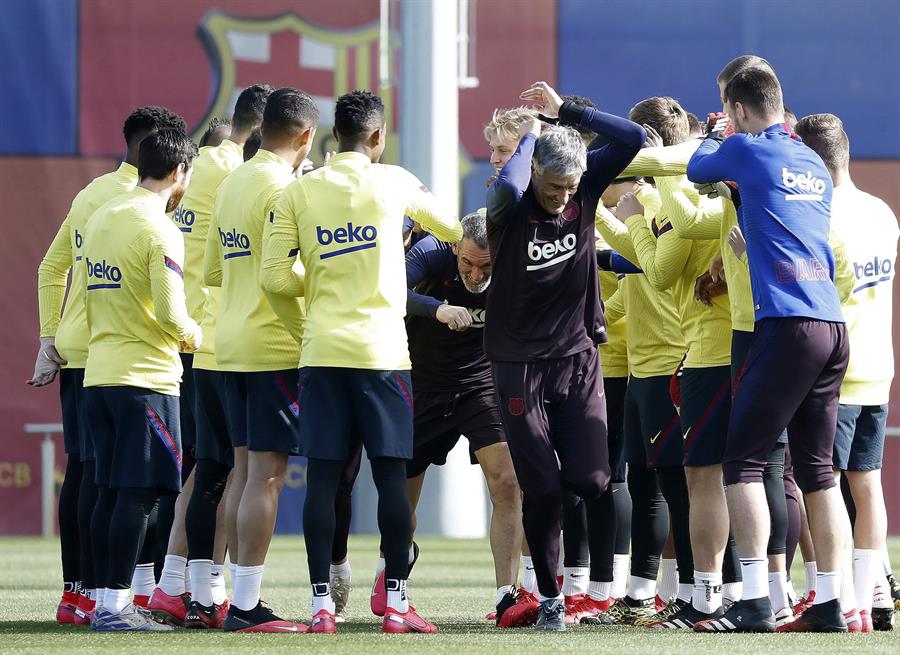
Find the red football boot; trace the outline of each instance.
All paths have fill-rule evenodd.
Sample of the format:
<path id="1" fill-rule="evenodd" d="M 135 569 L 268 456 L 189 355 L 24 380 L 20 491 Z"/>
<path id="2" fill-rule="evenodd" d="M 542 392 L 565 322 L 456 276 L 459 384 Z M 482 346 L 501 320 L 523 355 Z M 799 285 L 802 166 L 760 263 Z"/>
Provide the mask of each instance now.
<path id="1" fill-rule="evenodd" d="M 191 601 L 191 596 L 187 592 L 178 596 L 172 596 L 165 593 L 160 588 L 156 588 L 147 606 L 156 620 L 173 626 L 183 627 L 185 618 Z"/>
<path id="2" fill-rule="evenodd" d="M 323 608 L 313 616 L 309 630 L 310 633 L 321 634 L 336 634 L 336 622 L 334 614 Z"/>
<path id="3" fill-rule="evenodd" d="M 384 633 L 437 633 L 439 628 L 423 619 L 416 613 L 415 608 L 410 605 L 408 610 L 405 614 L 391 608 L 387 608 L 384 617 L 382 629 Z"/>
<path id="4" fill-rule="evenodd" d="M 60 625 L 67 625 L 76 624 L 76 611 L 80 594 L 72 592 L 64 592 L 58 605 L 56 615 L 56 622 Z"/>
<path id="5" fill-rule="evenodd" d="M 537 619 L 540 609 L 540 605 L 535 595 L 520 588 L 517 593 L 516 604 L 505 611 L 500 620 L 498 627 L 503 628 L 524 627 L 534 625 Z"/>

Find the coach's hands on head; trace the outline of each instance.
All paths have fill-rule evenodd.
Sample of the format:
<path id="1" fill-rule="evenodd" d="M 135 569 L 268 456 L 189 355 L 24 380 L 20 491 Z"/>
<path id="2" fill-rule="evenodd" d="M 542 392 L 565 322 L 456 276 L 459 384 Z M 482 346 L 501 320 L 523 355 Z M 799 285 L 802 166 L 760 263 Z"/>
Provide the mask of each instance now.
<path id="1" fill-rule="evenodd" d="M 660 147 L 664 146 L 663 139 L 653 127 L 646 123 L 641 126 L 646 130 L 647 137 L 643 145 L 644 148 L 653 147 Z"/>
<path id="2" fill-rule="evenodd" d="M 447 325 L 451 330 L 458 331 L 465 330 L 473 324 L 472 317 L 468 309 L 461 307 L 447 304 L 443 304 L 437 308 L 436 316 L 437 320 Z"/>
<path id="3" fill-rule="evenodd" d="M 616 206 L 612 211 L 618 220 L 624 223 L 631 216 L 644 214 L 644 207 L 634 193 L 628 192 L 623 195 Z"/>
<path id="4" fill-rule="evenodd" d="M 541 81 L 535 83 L 520 94 L 520 99 L 533 103 L 533 108 L 538 112 L 548 118 L 557 118 L 559 114 L 559 110 L 563 103 L 562 99 L 556 91 L 545 82 Z"/>
<path id="5" fill-rule="evenodd" d="M 46 386 L 54 381 L 61 367 L 67 363 L 65 359 L 61 357 L 55 347 L 55 337 L 42 337 L 36 359 L 34 373 L 31 379 L 26 381 L 27 384 L 36 387 Z"/>
<path id="6" fill-rule="evenodd" d="M 520 139 L 527 134 L 532 134 L 539 138 L 544 123 L 535 115 L 529 120 L 522 123 L 519 128 L 518 135 Z"/>

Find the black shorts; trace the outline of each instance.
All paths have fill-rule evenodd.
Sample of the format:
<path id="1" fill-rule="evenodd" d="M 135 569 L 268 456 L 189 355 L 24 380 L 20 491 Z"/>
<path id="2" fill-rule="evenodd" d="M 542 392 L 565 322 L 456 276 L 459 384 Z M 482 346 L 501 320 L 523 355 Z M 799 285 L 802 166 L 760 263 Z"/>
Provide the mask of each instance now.
<path id="1" fill-rule="evenodd" d="M 683 441 L 684 466 L 708 466 L 722 463 L 727 439 L 731 402 L 731 366 L 717 366 L 706 368 L 683 369 L 681 383 L 681 400 L 680 413 Z"/>
<path id="2" fill-rule="evenodd" d="M 626 482 L 626 468 L 624 426 L 625 400 L 628 381 L 628 377 L 604 377 L 604 384 L 607 406 L 607 422 L 609 457 L 611 472 L 611 482 L 617 483 Z"/>
<path id="3" fill-rule="evenodd" d="M 83 385 L 85 369 L 81 368 L 62 368 L 59 373 L 63 431 L 65 452 L 69 455 L 79 455 L 81 461 L 92 461 L 94 457 L 93 448 L 87 428 L 86 412 L 84 400 L 84 389 Z"/>
<path id="4" fill-rule="evenodd" d="M 738 378 L 742 375 L 744 368 L 746 359 L 748 355 L 754 338 L 754 332 L 750 332 L 738 330 L 733 330 L 732 334 L 731 351 L 731 375 L 732 389 L 735 389 Z M 788 444 L 788 434 L 786 428 L 779 438 L 777 443 L 784 444 Z"/>
<path id="5" fill-rule="evenodd" d="M 471 464 L 478 464 L 475 453 L 482 448 L 506 441 L 501 419 L 492 385 L 455 393 L 427 392 L 414 394 L 414 444 L 412 460 L 407 464 L 407 477 L 412 478 L 424 473 L 429 465 L 445 465 L 447 456 L 462 435 L 468 439 Z"/>
<path id="6" fill-rule="evenodd" d="M 629 377 L 625 400 L 625 418 L 624 422 L 626 459 L 630 466 L 638 466 L 653 468 L 665 466 L 674 466 L 681 467 L 683 459 L 682 439 L 679 416 L 672 402 L 669 387 L 671 376 L 664 375 L 644 378 Z"/>
<path id="7" fill-rule="evenodd" d="M 848 405 L 842 404 L 838 407 L 836 433 L 834 447 L 834 468 L 846 471 L 865 471 L 880 470 L 882 466 L 886 426 L 889 406 L 887 404 L 872 406 Z"/>
<path id="8" fill-rule="evenodd" d="M 181 488 L 182 451 L 180 429 L 179 397 L 167 395 L 146 389 L 127 386 L 110 386 L 106 387 L 89 387 L 85 389 L 87 413 L 95 448 L 96 466 L 96 482 L 100 487 L 119 488 L 151 488 L 179 492 Z"/>
<path id="9" fill-rule="evenodd" d="M 193 457 L 195 453 L 196 441 L 196 432 L 194 412 L 195 402 L 195 385 L 193 373 L 193 353 L 180 353 L 183 370 L 183 375 L 180 390 L 180 416 L 183 451 Z"/>
<path id="10" fill-rule="evenodd" d="M 300 371 L 299 396 L 302 443 L 301 453 L 308 458 L 341 461 L 346 461 L 352 457 L 356 444 L 361 440 L 369 458 L 388 458 L 411 459 L 413 452 L 413 395 L 409 371 L 356 369 L 333 367 L 303 367 Z"/>
<path id="11" fill-rule="evenodd" d="M 194 414 L 196 425 L 196 460 L 212 460 L 231 468 L 235 462 L 226 417 L 225 372 L 194 369 L 195 401 Z"/>
<path id="12" fill-rule="evenodd" d="M 286 453 L 298 456 L 300 445 L 300 411 L 298 401 L 298 369 L 288 369 L 277 371 L 253 372 L 223 372 L 225 396 L 226 422 L 233 447 L 247 447 L 249 451 Z"/>

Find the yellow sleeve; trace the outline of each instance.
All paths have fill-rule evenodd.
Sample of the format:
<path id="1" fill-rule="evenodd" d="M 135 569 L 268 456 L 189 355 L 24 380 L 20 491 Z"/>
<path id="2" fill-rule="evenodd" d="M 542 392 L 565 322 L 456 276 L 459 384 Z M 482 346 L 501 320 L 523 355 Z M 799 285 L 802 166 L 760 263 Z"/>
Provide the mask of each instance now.
<path id="1" fill-rule="evenodd" d="M 305 210 L 305 201 L 299 180 L 292 183 L 281 196 L 264 227 L 263 238 L 262 263 L 260 273 L 261 286 L 268 296 L 270 294 L 291 297 L 303 296 L 305 291 L 303 269 L 299 264 L 299 234 L 298 225 L 301 213 Z"/>
<path id="2" fill-rule="evenodd" d="M 263 292 L 270 305 L 278 318 L 287 328 L 291 336 L 300 344 L 302 339 L 305 316 L 303 308 L 303 302 L 298 296 L 304 295 L 304 276 L 305 270 L 296 254 L 291 269 L 291 279 L 295 285 L 291 290 L 295 292 L 288 295 L 270 292 L 265 287 L 265 279 L 262 283 Z M 273 243 L 271 235 L 275 225 L 277 202 L 283 194 L 275 194 L 267 207 L 267 219 L 264 225 L 263 236 L 263 271 L 270 255 L 268 250 Z M 278 226 L 288 224 L 283 219 Z M 294 239 L 297 239 L 296 230 L 294 230 Z M 288 251 L 298 247 L 294 245 Z M 276 239 L 283 238 L 276 235 Z"/>
<path id="3" fill-rule="evenodd" d="M 628 228 L 615 217 L 610 210 L 600 203 L 595 214 L 595 226 L 602 237 L 610 247 L 631 262 L 637 265 L 637 256 L 632 243 Z"/>
<path id="4" fill-rule="evenodd" d="M 635 157 L 617 177 L 644 176 L 659 177 L 677 175 L 684 175 L 689 161 L 702 142 L 698 139 L 692 139 L 683 143 L 664 147 L 642 148 Z"/>
<path id="5" fill-rule="evenodd" d="M 204 284 L 208 287 L 221 287 L 222 283 L 222 260 L 221 245 L 217 220 L 218 213 L 215 209 L 210 217 L 206 239 L 203 263 L 203 276 Z M 218 209 L 218 201 L 215 208 Z"/>
<path id="6" fill-rule="evenodd" d="M 845 244 L 838 234 L 832 228 L 829 235 L 829 243 L 833 251 L 835 264 L 834 279 L 834 283 L 839 294 L 841 305 L 845 304 L 851 298 L 855 282 L 855 276 L 846 254 Z"/>
<path id="7" fill-rule="evenodd" d="M 38 299 L 40 330 L 40 337 L 55 336 L 60 322 L 65 297 L 68 272 L 72 265 L 72 253 L 69 220 L 67 216 L 50 245 L 38 268 Z"/>
<path id="8" fill-rule="evenodd" d="M 452 243 L 458 242 L 462 237 L 462 227 L 456 216 L 449 214 L 416 177 L 404 169 L 400 169 L 406 179 L 404 183 L 409 185 L 407 207 L 404 215 L 408 216 L 440 240 Z"/>
<path id="9" fill-rule="evenodd" d="M 681 182 L 681 178 L 661 177 L 656 183 L 662 202 L 662 206 L 677 235 L 684 239 L 707 240 L 716 240 L 720 239 L 724 212 L 722 199 L 709 199 L 700 196 L 699 192 L 692 194 Z"/>
<path id="10" fill-rule="evenodd" d="M 179 341 L 192 341 L 200 337 L 200 327 L 190 316 L 187 310 L 183 279 L 184 247 L 182 234 L 173 227 L 174 233 L 163 231 L 155 233 L 150 237 L 150 249 L 149 276 L 155 316 L 162 329 Z"/>
<path id="11" fill-rule="evenodd" d="M 626 221 L 639 262 L 638 263 L 651 285 L 660 292 L 673 286 L 683 271 L 692 247 L 691 242 L 678 237 L 666 222 L 661 228 L 659 237 L 655 237 L 646 223 L 646 219 L 641 215 L 630 216 Z"/>
<path id="12" fill-rule="evenodd" d="M 609 299 L 604 304 L 604 315 L 607 326 L 611 325 L 622 319 L 625 315 L 625 309 L 623 300 L 621 287 L 619 287 Z"/>

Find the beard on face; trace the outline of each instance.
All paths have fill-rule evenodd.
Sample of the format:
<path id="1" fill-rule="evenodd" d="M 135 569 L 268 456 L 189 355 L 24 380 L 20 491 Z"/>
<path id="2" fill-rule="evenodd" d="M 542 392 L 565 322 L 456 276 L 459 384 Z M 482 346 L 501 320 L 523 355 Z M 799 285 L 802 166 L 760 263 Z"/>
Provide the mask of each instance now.
<path id="1" fill-rule="evenodd" d="M 477 294 L 484 292 L 489 287 L 491 277 L 487 277 L 479 283 L 470 282 L 467 276 L 463 275 L 462 280 L 465 287 L 470 293 Z"/>
<path id="2" fill-rule="evenodd" d="M 167 203 L 165 211 L 167 213 L 174 211 L 179 205 L 185 193 L 186 189 L 185 185 L 180 185 L 178 188 L 173 190 Z"/>

